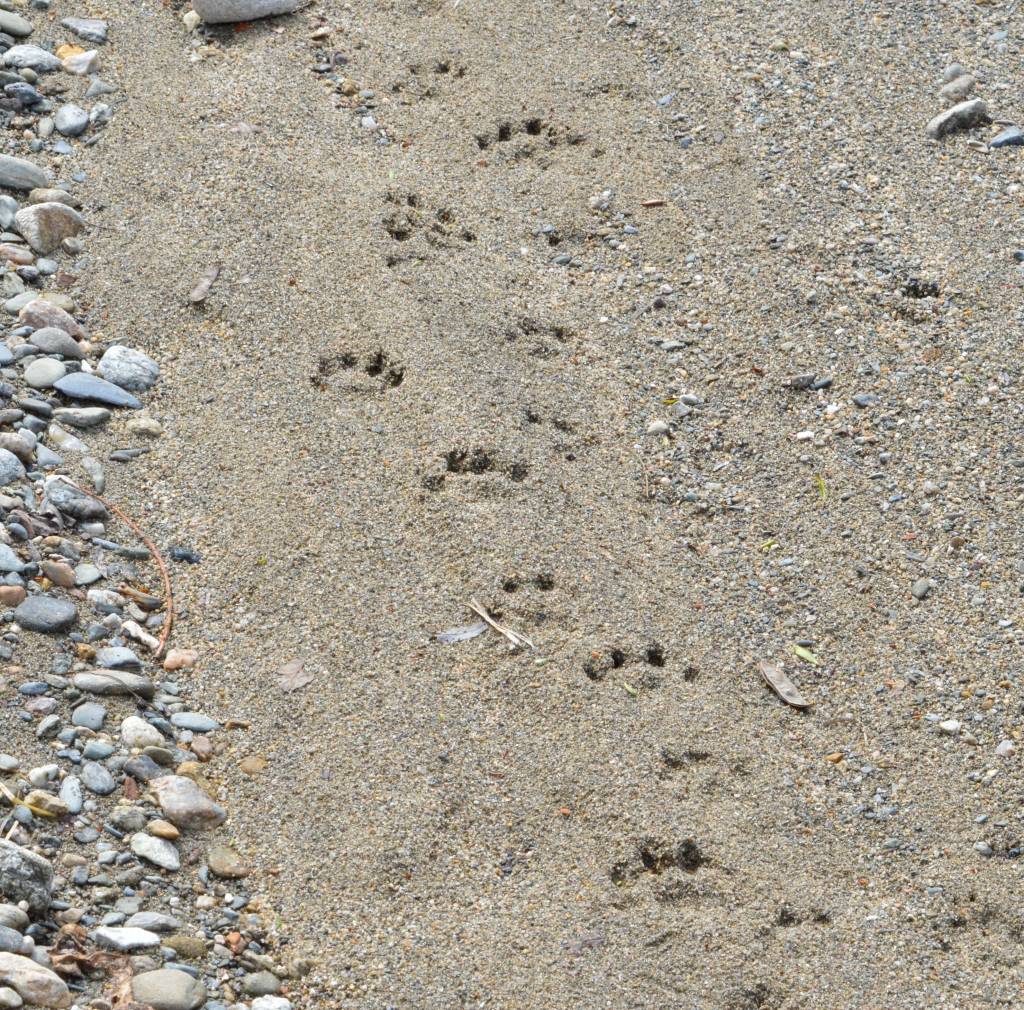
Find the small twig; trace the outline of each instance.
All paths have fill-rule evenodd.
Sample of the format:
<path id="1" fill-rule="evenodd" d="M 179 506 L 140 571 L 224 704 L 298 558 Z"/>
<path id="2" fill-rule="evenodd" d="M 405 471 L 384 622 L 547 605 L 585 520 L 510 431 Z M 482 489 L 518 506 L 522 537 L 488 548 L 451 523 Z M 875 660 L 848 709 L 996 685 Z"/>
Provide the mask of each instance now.
<path id="1" fill-rule="evenodd" d="M 159 659 L 163 653 L 174 621 L 174 612 L 172 590 L 168 572 L 161 556 L 156 547 L 135 523 L 118 508 L 98 495 L 78 486 L 65 476 L 60 476 L 62 481 L 72 487 L 90 496 L 118 515 L 145 543 L 152 553 L 162 574 L 166 593 L 167 617 L 163 631 L 154 657 Z"/>
<path id="2" fill-rule="evenodd" d="M 469 607 L 482 618 L 495 630 L 506 637 L 516 646 L 527 645 L 532 649 L 536 648 L 530 640 L 522 635 L 497 623 L 488 613 L 486 608 L 475 598 L 470 601 Z"/>

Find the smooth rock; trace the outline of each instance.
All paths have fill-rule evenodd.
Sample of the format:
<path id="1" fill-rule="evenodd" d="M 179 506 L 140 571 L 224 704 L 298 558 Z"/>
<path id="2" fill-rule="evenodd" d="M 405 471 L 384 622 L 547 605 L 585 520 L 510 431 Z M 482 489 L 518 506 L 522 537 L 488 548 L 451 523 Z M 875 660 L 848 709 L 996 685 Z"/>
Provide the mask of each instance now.
<path id="1" fill-rule="evenodd" d="M 115 345 L 107 350 L 99 362 L 98 371 L 103 378 L 124 389 L 135 391 L 145 391 L 152 387 L 159 377 L 160 369 L 156 361 L 142 351 L 119 345 Z"/>
<path id="2" fill-rule="evenodd" d="M 932 588 L 930 580 L 926 578 L 922 578 L 915 582 L 911 589 L 911 595 L 918 600 L 923 600 L 928 596 Z"/>
<path id="3" fill-rule="evenodd" d="M 0 925 L 22 932 L 30 925 L 30 919 L 27 913 L 15 904 L 4 904 L 0 903 Z"/>
<path id="4" fill-rule="evenodd" d="M 28 339 L 32 345 L 49 354 L 59 354 L 66 358 L 80 360 L 84 359 L 84 354 L 78 342 L 63 330 L 55 327 L 45 327 L 32 333 Z"/>
<path id="5" fill-rule="evenodd" d="M 61 817 L 68 813 L 67 805 L 58 797 L 42 789 L 30 791 L 25 797 L 25 801 L 29 806 L 46 812 L 56 817 Z"/>
<path id="6" fill-rule="evenodd" d="M 2 432 L 0 436 L 0 447 L 13 453 L 23 464 L 30 465 L 33 460 L 33 448 L 22 432 Z"/>
<path id="7" fill-rule="evenodd" d="M 22 934 L 14 929 L 0 925 L 0 952 L 5 952 L 15 954 L 20 953 L 23 945 L 23 938 Z"/>
<path id="8" fill-rule="evenodd" d="M 4 231 L 9 231 L 13 225 L 16 214 L 20 207 L 15 199 L 6 194 L 0 195 L 0 228 Z M 36 168 L 33 164 L 31 167 Z"/>
<path id="9" fill-rule="evenodd" d="M 99 52 L 95 50 L 90 50 L 85 52 L 72 54 L 64 58 L 62 62 L 63 69 L 68 73 L 78 76 L 85 76 L 98 72 L 100 68 Z"/>
<path id="10" fill-rule="evenodd" d="M 155 694 L 155 685 L 147 679 L 128 671 L 105 669 L 98 669 L 93 671 L 84 672 L 73 677 L 73 685 L 80 690 L 98 695 L 136 695 L 150 700 Z M 161 745 L 165 742 L 159 731 L 155 731 L 159 739 L 151 742 L 155 745 Z M 150 725 L 143 720 L 139 719 L 146 727 Z M 128 746 L 143 746 L 147 744 L 133 744 Z M 122 734 L 125 726 L 122 722 Z M 139 717 L 129 717 L 135 719 Z"/>
<path id="11" fill-rule="evenodd" d="M 121 723 L 121 744 L 130 749 L 164 745 L 165 740 L 163 735 L 160 731 L 145 720 L 137 716 L 129 716 Z"/>
<path id="12" fill-rule="evenodd" d="M 139 832 L 132 836 L 130 848 L 133 854 L 147 860 L 164 869 L 175 871 L 180 868 L 180 858 L 176 847 L 169 841 L 144 832 Z"/>
<path id="13" fill-rule="evenodd" d="M 55 383 L 55 388 L 64 394 L 73 398 L 91 400 L 119 407 L 138 408 L 142 406 L 140 401 L 117 385 L 98 376 L 79 372 L 69 374 Z"/>
<path id="14" fill-rule="evenodd" d="M 270 971 L 265 970 L 260 972 L 245 975 L 242 980 L 242 987 L 244 992 L 251 996 L 276 995 L 281 993 L 281 980 Z"/>
<path id="15" fill-rule="evenodd" d="M 83 805 L 83 795 L 79 778 L 74 775 L 68 775 L 61 784 L 59 796 L 66 804 L 70 814 L 77 814 L 81 812 Z"/>
<path id="16" fill-rule="evenodd" d="M 54 452 L 45 445 L 39 444 L 36 449 L 36 460 L 39 468 L 45 471 L 54 469 L 64 464 L 64 459 L 58 454 Z"/>
<path id="17" fill-rule="evenodd" d="M 132 992 L 135 1000 L 156 1010 L 196 1010 L 207 1002 L 208 996 L 205 985 L 186 971 L 163 968 L 158 970 L 137 974 L 131 979 Z"/>
<path id="18" fill-rule="evenodd" d="M 53 877 L 52 867 L 47 859 L 0 837 L 0 892 L 11 902 L 27 901 L 31 911 L 38 915 L 47 909 L 51 896 Z"/>
<path id="19" fill-rule="evenodd" d="M 0 449 L 0 486 L 6 486 L 22 479 L 25 474 L 25 468 L 15 455 L 6 449 Z M 4 568 L 0 565 L 0 571 L 10 571 L 15 570 L 20 571 L 21 569 Z"/>
<path id="20" fill-rule="evenodd" d="M 108 817 L 109 823 L 117 829 L 125 833 L 133 833 L 143 830 L 147 823 L 146 815 L 142 810 L 129 806 L 118 806 L 111 811 Z"/>
<path id="21" fill-rule="evenodd" d="M 74 17 L 67 17 L 60 22 L 62 26 L 87 42 L 102 43 L 107 40 L 108 22 L 96 19 L 89 19 Z"/>
<path id="22" fill-rule="evenodd" d="M 178 839 L 181 836 L 179 830 L 167 821 L 160 818 L 154 818 L 147 823 L 146 830 L 151 834 L 159 838 L 166 839 L 170 841 Z"/>
<path id="23" fill-rule="evenodd" d="M 218 876 L 233 879 L 239 879 L 247 876 L 253 871 L 235 850 L 223 844 L 216 844 L 210 850 L 207 857 L 207 863 L 211 872 Z"/>
<path id="24" fill-rule="evenodd" d="M 89 935 L 99 946 L 122 952 L 127 952 L 159 946 L 162 941 L 158 935 L 150 931 L 133 927 L 97 927 Z"/>
<path id="25" fill-rule="evenodd" d="M 117 670 L 124 670 L 137 673 L 142 668 L 142 664 L 134 651 L 126 647 L 105 647 L 98 650 L 96 656 L 97 664 L 108 669 Z"/>
<path id="26" fill-rule="evenodd" d="M 198 4 L 195 0 L 192 5 L 196 13 L 207 23 L 211 24 L 237 22 L 246 22 L 296 11 L 298 6 L 297 0 L 198 0 Z"/>
<path id="27" fill-rule="evenodd" d="M 31 45 L 17 45 L 7 50 L 3 55 L 4 65 L 8 67 L 25 68 L 30 68 L 39 73 L 60 71 L 63 67 L 61 60 L 51 53 L 37 46 Z"/>
<path id="28" fill-rule="evenodd" d="M 38 297 L 29 302 L 20 309 L 18 315 L 19 320 L 23 325 L 30 326 L 35 330 L 51 327 L 62 329 L 75 339 L 84 339 L 86 335 L 82 328 L 70 314 L 44 298 Z M 82 373 L 73 373 L 68 379 L 78 376 L 89 377 Z"/>
<path id="29" fill-rule="evenodd" d="M 63 363 L 53 358 L 45 357 L 39 357 L 28 365 L 24 372 L 23 378 L 28 386 L 35 389 L 45 389 L 52 388 L 56 382 L 67 374 Z"/>
<path id="30" fill-rule="evenodd" d="M 65 1008 L 71 1005 L 71 997 L 66 984 L 55 972 L 37 963 L 30 958 L 8 953 L 0 953 L 0 982 L 13 989 L 27 1003 L 49 1008 Z"/>
<path id="31" fill-rule="evenodd" d="M 74 709 L 71 719 L 71 726 L 87 728 L 97 732 L 101 729 L 108 711 L 102 706 L 94 703 L 85 703 Z"/>
<path id="32" fill-rule="evenodd" d="M 220 724 L 215 720 L 201 713 L 185 712 L 171 714 L 170 721 L 177 728 L 186 729 L 198 733 L 204 733 L 221 728 Z"/>
<path id="33" fill-rule="evenodd" d="M 33 205 L 54 202 L 58 202 L 73 207 L 80 207 L 80 202 L 74 195 L 59 188 L 38 188 L 31 191 L 26 200 L 26 205 Z"/>
<path id="34" fill-rule="evenodd" d="M 183 928 L 183 924 L 178 920 L 162 913 L 149 911 L 144 911 L 135 914 L 124 924 L 127 926 L 140 928 L 154 932 L 173 932 Z"/>
<path id="35" fill-rule="evenodd" d="M 934 118 L 929 122 L 926 128 L 926 136 L 931 139 L 939 139 L 953 132 L 968 130 L 988 122 L 990 118 L 987 103 L 982 99 L 974 99 L 957 104 Z"/>
<path id="36" fill-rule="evenodd" d="M 66 137 L 73 137 L 78 136 L 88 128 L 89 122 L 88 113 L 78 105 L 69 103 L 62 106 L 58 111 L 55 117 L 55 123 L 57 132 Z"/>
<path id="37" fill-rule="evenodd" d="M 83 562 L 77 565 L 74 570 L 76 579 L 76 586 L 86 586 L 91 585 L 98 581 L 102 578 L 102 574 L 97 566 L 90 563 Z"/>
<path id="38" fill-rule="evenodd" d="M 49 202 L 25 207 L 18 211 L 15 220 L 15 226 L 32 249 L 45 256 L 57 249 L 65 239 L 79 234 L 86 226 L 85 220 L 79 212 L 63 203 Z M 62 118 L 69 108 L 86 114 L 76 106 L 64 106 L 56 117 L 57 129 L 61 130 Z M 65 115 L 64 128 L 70 128 Z"/>
<path id="39" fill-rule="evenodd" d="M 60 423 L 80 428 L 90 428 L 107 422 L 111 416 L 111 411 L 104 407 L 79 407 L 77 408 L 56 408 L 53 413 L 54 419 Z"/>
<path id="40" fill-rule="evenodd" d="M 280 996 L 266 995 L 254 999 L 250 1005 L 250 1010 L 292 1010 L 292 1004 L 287 998 Z"/>
<path id="41" fill-rule="evenodd" d="M 35 164 L 26 160 L 7 155 L 0 155 L 0 186 L 21 190 L 30 190 L 48 186 L 49 180 L 46 174 Z M 10 211 L 10 203 L 5 203 L 3 209 L 5 217 Z"/>
<path id="42" fill-rule="evenodd" d="M 26 37 L 32 33 L 33 27 L 31 22 L 15 13 L 4 11 L 0 11 L 0 31 L 16 38 Z"/>
<path id="43" fill-rule="evenodd" d="M 117 88 L 106 83 L 98 79 L 94 79 L 89 86 L 85 93 L 87 98 L 99 97 L 110 94 L 116 93 Z"/>
<path id="44" fill-rule="evenodd" d="M 104 766 L 94 762 L 86 762 L 81 767 L 79 774 L 82 784 L 91 791 L 99 795 L 108 795 L 116 790 L 116 783 L 112 775 Z"/>
<path id="45" fill-rule="evenodd" d="M 943 72 L 943 80 L 947 82 L 951 82 L 960 76 L 966 73 L 965 67 L 958 63 L 953 63 L 946 68 Z"/>
<path id="46" fill-rule="evenodd" d="M 4 986 L 0 988 L 0 1008 L 17 1008 L 23 1006 L 24 1000 L 14 989 Z"/>
<path id="47" fill-rule="evenodd" d="M 182 776 L 173 775 L 157 779 L 149 784 L 150 791 L 156 796 L 165 818 L 180 829 L 199 831 L 219 826 L 227 818 L 227 812 L 211 800 L 195 782 Z"/>
<path id="48" fill-rule="evenodd" d="M 78 616 L 77 607 L 73 603 L 44 596 L 34 596 L 27 599 L 15 611 L 15 620 L 25 629 L 42 633 L 58 633 L 65 632 L 73 626 Z"/>
<path id="49" fill-rule="evenodd" d="M 179 957 L 189 960 L 205 959 L 207 952 L 205 945 L 202 940 L 193 936 L 177 935 L 164 939 L 163 945 L 176 951 Z"/>
<path id="50" fill-rule="evenodd" d="M 75 572 L 67 563 L 45 560 L 39 563 L 41 571 L 53 584 L 62 588 L 72 588 L 75 584 Z"/>
<path id="51" fill-rule="evenodd" d="M 976 81 L 974 77 L 965 74 L 944 86 L 939 92 L 939 98 L 945 101 L 955 103 L 962 102 L 972 93 L 976 85 Z"/>
<path id="52" fill-rule="evenodd" d="M 171 773 L 144 754 L 130 757 L 125 763 L 123 771 L 139 782 L 147 782 Z"/>

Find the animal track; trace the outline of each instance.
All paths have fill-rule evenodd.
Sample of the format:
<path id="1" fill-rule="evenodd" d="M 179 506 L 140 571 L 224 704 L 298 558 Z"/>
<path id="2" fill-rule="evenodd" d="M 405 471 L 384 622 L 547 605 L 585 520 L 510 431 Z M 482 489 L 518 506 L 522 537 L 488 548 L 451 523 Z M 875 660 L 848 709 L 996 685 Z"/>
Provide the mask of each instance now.
<path id="1" fill-rule="evenodd" d="M 523 482 L 530 472 L 530 465 L 522 460 L 503 460 L 499 454 L 495 454 L 481 448 L 477 448 L 471 451 L 465 450 L 452 450 L 446 456 L 446 472 L 456 474 L 472 474 L 479 475 L 489 472 L 501 472 L 514 482 Z"/>
<path id="2" fill-rule="evenodd" d="M 563 127 L 548 123 L 539 118 L 531 118 L 515 124 L 509 121 L 500 121 L 491 132 L 475 134 L 475 142 L 480 150 L 489 150 L 496 144 L 509 144 L 517 134 L 525 134 L 530 137 L 544 138 L 535 143 L 527 142 L 525 146 L 518 146 L 512 152 L 512 157 L 516 160 L 529 158 L 542 151 L 557 147 L 561 145 L 574 146 L 581 145 L 586 139 L 584 135 L 568 127 Z"/>
<path id="3" fill-rule="evenodd" d="M 399 243 L 407 243 L 419 237 L 431 248 L 445 248 L 448 244 L 447 240 L 454 237 L 466 242 L 475 242 L 476 235 L 466 226 L 458 227 L 455 213 L 449 207 L 442 207 L 432 212 L 422 207 L 421 199 L 416 192 L 401 193 L 389 191 L 383 201 L 396 207 L 382 218 L 382 226 L 391 239 Z M 386 257 L 387 266 L 395 266 L 407 257 L 391 254 Z M 423 259 L 427 254 L 426 249 L 409 254 L 408 258 Z"/>
<path id="4" fill-rule="evenodd" d="M 395 388 L 403 382 L 405 374 L 404 366 L 390 363 L 388 355 L 382 349 L 377 349 L 365 359 L 363 371 L 372 378 L 381 378 L 382 384 L 381 388 Z M 354 369 L 358 363 L 358 358 L 353 352 L 344 351 L 331 355 L 321 356 L 318 361 L 317 370 L 309 376 L 314 387 L 322 391 L 327 389 L 327 380 L 337 373 Z M 353 386 L 350 391 L 364 391 L 361 387 Z"/>

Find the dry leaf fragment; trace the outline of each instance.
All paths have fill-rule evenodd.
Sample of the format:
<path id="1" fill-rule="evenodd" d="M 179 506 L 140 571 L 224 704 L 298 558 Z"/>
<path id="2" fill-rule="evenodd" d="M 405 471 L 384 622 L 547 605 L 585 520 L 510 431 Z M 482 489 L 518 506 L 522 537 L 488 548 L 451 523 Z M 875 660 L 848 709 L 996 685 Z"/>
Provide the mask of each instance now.
<path id="1" fill-rule="evenodd" d="M 211 289 L 219 274 L 221 267 L 221 263 L 214 263 L 207 267 L 203 270 L 197 283 L 190 295 L 190 301 L 195 304 L 203 302 L 209 294 Z"/>
<path id="2" fill-rule="evenodd" d="M 794 684 L 780 668 L 762 661 L 759 665 L 759 669 L 766 682 L 779 696 L 786 703 L 796 708 L 807 708 L 811 705 L 802 697 Z"/>
<path id="3" fill-rule="evenodd" d="M 479 622 L 474 625 L 452 629 L 436 635 L 436 641 L 443 643 L 454 643 L 466 641 L 475 638 L 487 631 L 490 626 L 487 622 Z"/>
<path id="4" fill-rule="evenodd" d="M 279 671 L 279 685 L 287 692 L 292 692 L 305 686 L 313 680 L 313 674 L 304 670 L 304 661 L 295 658 L 281 667 Z"/>

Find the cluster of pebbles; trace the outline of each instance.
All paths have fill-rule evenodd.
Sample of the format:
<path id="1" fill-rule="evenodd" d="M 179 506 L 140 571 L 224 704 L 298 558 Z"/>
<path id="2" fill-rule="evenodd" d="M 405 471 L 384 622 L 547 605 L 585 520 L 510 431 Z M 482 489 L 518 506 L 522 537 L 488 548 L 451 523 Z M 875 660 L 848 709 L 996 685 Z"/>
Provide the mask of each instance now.
<path id="1" fill-rule="evenodd" d="M 142 444 L 115 449 L 108 458 L 122 464 L 148 451 L 163 427 L 143 409 L 143 398 L 160 379 L 160 364 L 144 352 L 88 332 L 88 316 L 75 302 L 76 264 L 90 230 L 72 184 L 85 182 L 84 172 L 55 182 L 53 169 L 7 154 L 0 156 L 0 285 L 13 326 L 0 346 L 0 659 L 7 662 L 0 761 L 0 899 L 0 1007 L 149 1006 L 162 1010 L 283 1009 L 291 1007 L 288 991 L 311 967 L 278 933 L 246 881 L 255 871 L 231 845 L 205 841 L 228 820 L 224 792 L 203 770 L 225 750 L 231 729 L 191 707 L 185 679 L 199 655 L 191 649 L 166 649 L 173 614 L 151 551 L 104 503 L 105 467 L 88 446 L 123 409 L 134 412 L 122 429 Z M 42 153 L 59 172 L 61 156 L 73 153 L 69 141 L 110 122 L 110 106 L 64 104 L 49 118 L 64 84 L 43 84 L 44 75 L 92 76 L 85 95 L 93 98 L 116 90 L 98 79 L 98 51 L 47 40 L 39 46 L 15 43 L 33 32 L 31 21 L 0 8 L 1 115 L 23 134 L 27 153 Z M 101 21 L 68 17 L 62 27 L 88 43 L 103 44 L 109 26 Z M 172 547 L 170 560 L 198 563 L 197 554 Z M 48 668 L 34 669 L 40 640 L 50 652 Z"/>

